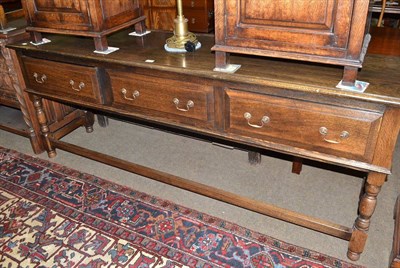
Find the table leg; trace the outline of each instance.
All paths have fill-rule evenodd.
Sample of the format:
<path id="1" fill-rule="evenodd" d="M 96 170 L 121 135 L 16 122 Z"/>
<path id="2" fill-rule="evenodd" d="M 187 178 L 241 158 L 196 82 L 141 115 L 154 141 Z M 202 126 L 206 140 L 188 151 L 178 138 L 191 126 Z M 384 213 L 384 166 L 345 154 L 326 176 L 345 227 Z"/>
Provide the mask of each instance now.
<path id="1" fill-rule="evenodd" d="M 107 127 L 109 125 L 109 121 L 107 116 L 97 114 L 97 120 L 100 127 Z"/>
<path id="2" fill-rule="evenodd" d="M 87 134 L 88 133 L 92 133 L 93 132 L 94 118 L 94 114 L 92 112 L 86 111 L 85 112 L 85 121 L 84 125 L 86 129 Z"/>
<path id="3" fill-rule="evenodd" d="M 261 153 L 252 151 L 249 151 L 248 154 L 248 160 L 250 164 L 255 165 L 260 164 L 261 162 Z"/>
<path id="4" fill-rule="evenodd" d="M 381 190 L 381 186 L 384 184 L 387 175 L 378 173 L 371 172 L 369 173 L 364 186 L 364 192 L 360 200 L 359 205 L 359 214 L 355 222 L 350 240 L 347 254 L 348 258 L 354 261 L 358 260 L 360 256 L 364 249 L 368 235 L 368 232 L 370 224 L 370 220 L 374 212 L 377 202 L 377 196 Z"/>
<path id="5" fill-rule="evenodd" d="M 302 169 L 303 160 L 302 159 L 298 157 L 294 157 L 292 165 L 292 173 L 299 174 L 301 173 Z"/>
<path id="6" fill-rule="evenodd" d="M 51 143 L 49 139 L 49 135 L 50 131 L 48 126 L 48 122 L 44 111 L 43 108 L 42 98 L 37 96 L 33 96 L 33 103 L 36 113 L 37 119 L 39 123 L 42 136 L 44 140 L 43 143 L 47 152 L 49 157 L 52 158 L 56 156 L 56 152 Z"/>

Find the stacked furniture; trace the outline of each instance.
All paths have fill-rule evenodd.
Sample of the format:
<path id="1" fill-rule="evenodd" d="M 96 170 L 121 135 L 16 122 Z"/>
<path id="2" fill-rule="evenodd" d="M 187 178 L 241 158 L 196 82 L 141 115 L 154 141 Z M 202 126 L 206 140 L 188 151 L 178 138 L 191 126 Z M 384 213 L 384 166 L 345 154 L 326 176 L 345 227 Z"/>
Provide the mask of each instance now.
<path id="1" fill-rule="evenodd" d="M 349 241 L 347 256 L 352 260 L 357 260 L 363 251 L 368 238 L 368 231 L 380 190 L 390 173 L 394 148 L 400 129 L 400 84 L 397 78 L 400 59 L 367 55 L 362 72 L 357 74 L 364 58 L 369 38 L 366 33 L 368 2 L 360 0 L 276 1 L 250 1 L 216 0 L 215 13 L 216 24 L 215 35 L 198 35 L 202 48 L 194 53 L 170 54 L 162 49 L 170 33 L 156 32 L 140 37 L 129 37 L 127 31 L 120 31 L 107 37 L 120 49 L 116 54 L 100 55 L 93 53 L 91 40 L 70 35 L 47 35 L 52 42 L 38 46 L 17 43 L 7 46 L 13 49 L 20 65 L 19 76 L 23 78 L 25 99 L 30 107 L 34 107 L 41 134 L 38 138 L 50 157 L 55 157 L 57 148 L 99 161 L 159 181 L 342 239 Z M 44 109 L 48 100 L 58 101 L 85 110 L 104 113 L 131 121 L 209 140 L 260 150 L 269 150 L 289 155 L 297 159 L 308 159 L 364 172 L 365 178 L 356 214 L 354 226 L 348 227 L 254 200 L 133 163 L 62 141 L 59 136 L 50 126 L 54 111 Z M 365 92 L 337 89 L 336 85 L 341 79 L 344 85 L 354 86 L 357 78 L 371 83 Z M 241 67 L 236 73 L 213 71 L 229 68 L 230 60 Z M 293 170 L 299 172 L 302 163 L 296 161 Z M 47 32 L 63 33 L 58 29 Z M 66 14 L 62 13 L 58 18 L 65 18 Z M 331 65 L 344 66 L 344 70 Z M 48 28 L 59 24 L 47 24 Z"/>
<path id="2" fill-rule="evenodd" d="M 216 19 L 215 34 L 216 45 L 212 48 L 216 53 L 216 67 L 220 69 L 228 69 L 230 64 L 229 53 L 239 53 L 282 58 L 331 64 L 344 66 L 344 72 L 342 82 L 344 86 L 354 86 L 356 81 L 358 69 L 362 64 L 370 38 L 366 31 L 369 5 L 368 1 L 353 0 L 333 1 L 329 0 L 307 1 L 292 0 L 288 1 L 280 1 L 268 0 L 260 2 L 253 1 L 215 0 L 215 15 Z"/>
<path id="3" fill-rule="evenodd" d="M 16 50 L 27 86 L 25 91 L 33 101 L 42 129 L 42 138 L 50 157 L 55 157 L 57 148 L 90 158 L 160 181 L 283 220 L 349 241 L 348 257 L 354 260 L 358 259 L 364 248 L 368 235 L 368 230 L 380 190 L 390 172 L 393 153 L 400 126 L 400 85 L 396 77 L 400 58 L 387 61 L 385 57 L 368 56 L 360 77 L 371 84 L 364 93 L 340 90 L 334 88 L 341 75 L 341 68 L 244 56 L 234 56 L 234 60 L 243 66 L 236 74 L 217 73 L 213 71 L 215 56 L 209 51 L 214 44 L 213 36 L 197 36 L 204 47 L 195 53 L 177 56 L 163 51 L 165 40 L 171 34 L 155 32 L 140 38 L 140 42 L 133 42 L 124 31 L 109 38 L 120 47 L 119 52 L 104 56 L 91 53 L 90 40 L 75 37 L 51 36 L 54 42 L 38 47 L 16 44 L 9 47 Z M 125 160 L 95 152 L 85 148 L 63 142 L 48 129 L 47 114 L 42 112 L 43 102 L 47 98 L 90 110 L 107 112 L 108 115 L 122 117 L 127 120 L 177 132 L 213 140 L 275 151 L 293 156 L 336 165 L 365 172 L 366 177 L 354 226 L 348 227 L 267 204 L 169 174 L 130 163 Z M 47 80 L 43 84 L 36 81 L 34 73 L 47 76 Z M 76 81 L 75 90 L 70 87 L 70 80 Z M 85 85 L 78 89 L 80 83 Z"/>

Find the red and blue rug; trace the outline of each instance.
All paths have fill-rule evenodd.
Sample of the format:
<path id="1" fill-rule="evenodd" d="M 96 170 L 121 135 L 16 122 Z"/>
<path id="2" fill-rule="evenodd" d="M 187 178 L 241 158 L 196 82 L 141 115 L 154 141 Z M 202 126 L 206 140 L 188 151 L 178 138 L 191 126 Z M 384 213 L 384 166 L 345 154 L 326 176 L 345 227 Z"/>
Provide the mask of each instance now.
<path id="1" fill-rule="evenodd" d="M 260 234 L 234 224 L 144 193 L 112 183 L 106 180 L 53 163 L 0 147 L 0 267 L 36 267 L 40 268 L 77 267 L 83 268 L 118 267 L 138 268 L 143 267 L 300 267 L 332 267 L 349 268 L 358 266 Z"/>

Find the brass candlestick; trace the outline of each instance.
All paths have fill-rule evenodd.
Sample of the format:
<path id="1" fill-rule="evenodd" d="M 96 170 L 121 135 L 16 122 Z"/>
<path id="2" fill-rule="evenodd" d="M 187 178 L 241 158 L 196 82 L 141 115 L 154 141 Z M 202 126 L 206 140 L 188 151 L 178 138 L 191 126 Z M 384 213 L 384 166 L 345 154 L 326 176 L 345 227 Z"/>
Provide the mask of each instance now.
<path id="1" fill-rule="evenodd" d="M 196 35 L 188 31 L 188 19 L 185 18 L 183 14 L 182 0 L 177 0 L 177 16 L 174 20 L 175 27 L 174 28 L 174 35 L 166 40 L 165 49 L 170 52 L 192 52 L 199 48 L 200 44 L 197 39 Z"/>

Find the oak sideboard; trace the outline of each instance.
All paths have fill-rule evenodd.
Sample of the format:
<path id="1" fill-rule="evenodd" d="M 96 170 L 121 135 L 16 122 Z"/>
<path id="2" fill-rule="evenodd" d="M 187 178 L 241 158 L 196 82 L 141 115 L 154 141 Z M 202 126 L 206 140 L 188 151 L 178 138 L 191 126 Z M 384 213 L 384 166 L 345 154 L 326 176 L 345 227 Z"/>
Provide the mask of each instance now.
<path id="1" fill-rule="evenodd" d="M 26 86 L 25 92 L 29 95 L 36 110 L 37 119 L 41 126 L 42 140 L 50 157 L 56 157 L 56 149 L 66 150 L 159 181 L 282 220 L 349 241 L 347 256 L 352 260 L 358 260 L 367 241 L 370 223 L 380 190 L 391 170 L 393 152 L 400 128 L 400 83 L 397 78 L 400 59 L 367 54 L 363 69 L 359 73 L 359 79 L 371 83 L 365 92 L 347 91 L 335 88 L 342 76 L 342 68 L 335 66 L 244 55 L 231 55 L 231 62 L 242 66 L 235 74 L 213 72 L 215 56 L 211 50 L 214 44 L 214 37 L 210 35 L 197 35 L 203 47 L 194 53 L 180 54 L 171 54 L 162 49 L 170 33 L 154 32 L 142 37 L 131 37 L 126 30 L 108 36 L 109 44 L 120 49 L 108 55 L 100 55 L 93 53 L 91 40 L 80 37 L 56 35 L 46 35 L 52 42 L 37 47 L 26 43 L 17 43 L 7 46 L 16 51 Z M 348 227 L 278 207 L 146 167 L 62 141 L 48 129 L 47 120 L 51 115 L 43 111 L 43 99 L 50 99 L 99 113 L 103 112 L 133 121 L 188 134 L 204 138 L 265 149 L 289 155 L 299 159 L 309 159 L 365 172 L 365 181 L 355 216 L 354 226 Z"/>

